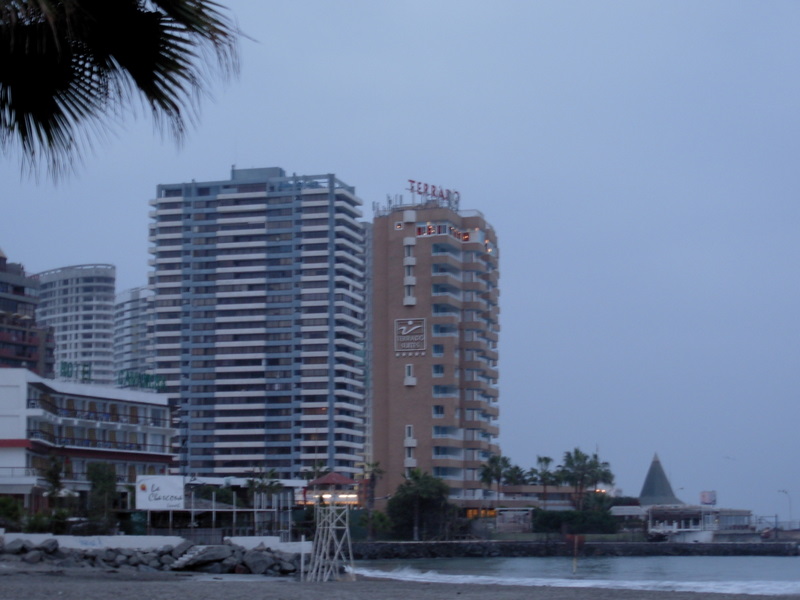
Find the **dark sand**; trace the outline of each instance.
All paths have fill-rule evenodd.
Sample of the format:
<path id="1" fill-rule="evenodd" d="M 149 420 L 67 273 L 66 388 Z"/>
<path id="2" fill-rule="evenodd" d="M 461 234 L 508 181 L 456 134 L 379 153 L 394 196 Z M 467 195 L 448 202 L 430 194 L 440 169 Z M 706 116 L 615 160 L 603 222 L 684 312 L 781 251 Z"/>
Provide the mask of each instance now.
<path id="1" fill-rule="evenodd" d="M 718 600 L 756 600 L 796 598 L 800 596 L 767 596 L 678 592 L 665 592 L 580 588 L 492 586 L 456 584 L 401 582 L 390 580 L 360 578 L 354 581 L 340 581 L 324 583 L 311 583 L 255 575 L 225 576 L 165 572 L 141 573 L 131 570 L 102 570 L 90 568 L 62 569 L 51 566 L 1 562 L 0 567 L 0 600 L 317 600 L 508 600 L 525 599 L 548 600 L 695 600 L 703 598 Z"/>

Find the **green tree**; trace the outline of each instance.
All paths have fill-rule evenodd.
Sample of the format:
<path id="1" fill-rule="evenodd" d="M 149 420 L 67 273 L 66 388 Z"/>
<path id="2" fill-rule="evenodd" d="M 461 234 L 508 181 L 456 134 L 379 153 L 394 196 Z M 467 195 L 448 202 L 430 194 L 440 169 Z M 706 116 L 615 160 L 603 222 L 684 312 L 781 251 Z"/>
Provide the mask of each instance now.
<path id="1" fill-rule="evenodd" d="M 592 472 L 592 468 L 590 456 L 576 447 L 573 451 L 565 452 L 563 462 L 558 468 L 559 475 L 563 481 L 573 486 L 574 488 L 576 510 L 582 511 L 585 492 L 591 480 Z"/>
<path id="2" fill-rule="evenodd" d="M 511 466 L 510 458 L 498 455 L 492 455 L 481 467 L 479 473 L 480 481 L 486 486 L 491 488 L 492 484 L 496 484 L 496 504 L 500 500 L 500 487 L 506 472 Z"/>
<path id="3" fill-rule="evenodd" d="M 614 485 L 614 476 L 611 470 L 610 465 L 607 461 L 601 461 L 597 453 L 594 453 L 591 458 L 590 462 L 591 468 L 591 480 L 595 491 L 599 490 L 602 484 Z"/>
<path id="4" fill-rule="evenodd" d="M 613 484 L 614 478 L 609 463 L 600 460 L 597 454 L 589 455 L 576 447 L 573 451 L 564 453 L 563 464 L 558 467 L 558 472 L 561 478 L 575 488 L 575 506 L 578 511 L 583 510 L 586 490 L 589 486 L 593 486 L 592 490 L 597 489 L 600 483 Z"/>
<path id="5" fill-rule="evenodd" d="M 248 497 L 252 507 L 256 505 L 258 495 L 265 495 L 267 498 L 267 505 L 271 506 L 273 496 L 283 490 L 283 486 L 280 481 L 276 470 L 272 468 L 268 470 L 260 470 L 253 472 L 253 475 L 247 481 Z"/>
<path id="6" fill-rule="evenodd" d="M 392 524 L 388 516 L 384 513 L 378 510 L 374 510 L 367 515 L 366 510 L 361 516 L 359 522 L 360 526 L 367 528 L 369 536 L 369 528 L 373 528 L 373 538 L 383 539 L 383 537 L 390 533 L 392 529 Z"/>
<path id="7" fill-rule="evenodd" d="M 47 488 L 46 493 L 50 500 L 50 505 L 53 509 L 60 507 L 61 493 L 64 488 L 62 476 L 63 476 L 63 463 L 61 459 L 55 455 L 51 455 L 48 460 L 47 466 L 42 471 L 42 475 L 45 480 Z"/>
<path id="8" fill-rule="evenodd" d="M 315 461 L 312 467 L 305 470 L 302 474 L 304 478 L 308 481 L 312 481 L 321 477 L 331 472 L 331 469 L 322 461 Z"/>
<path id="9" fill-rule="evenodd" d="M 551 470 L 552 458 L 548 456 L 543 456 L 537 455 L 537 483 L 542 486 L 542 508 L 546 508 L 548 487 L 558 484 L 558 475 Z"/>
<path id="10" fill-rule="evenodd" d="M 373 518 L 375 499 L 375 491 L 377 482 L 384 473 L 384 471 L 380 466 L 380 462 L 372 462 L 365 464 L 366 496 L 365 506 L 366 510 L 367 530 L 367 537 L 368 541 L 373 541 L 375 532 Z"/>
<path id="11" fill-rule="evenodd" d="M 233 504 L 233 499 L 234 493 L 231 487 L 223 487 L 215 485 L 204 485 L 197 486 L 194 491 L 195 498 L 200 498 L 218 503 Z"/>
<path id="12" fill-rule="evenodd" d="M 453 517 L 452 506 L 448 503 L 449 487 L 440 479 L 418 469 L 412 469 L 390 499 L 386 509 L 397 536 L 406 539 L 410 537 L 415 541 L 419 541 L 421 536 L 426 537 L 446 534 L 447 528 Z"/>
<path id="13" fill-rule="evenodd" d="M 284 488 L 278 477 L 277 471 L 273 468 L 266 470 L 261 470 L 254 472 L 252 477 L 247 482 L 248 495 L 251 506 L 263 508 L 266 507 L 272 507 L 272 500 L 274 495 L 280 493 Z M 271 515 L 270 528 L 274 528 L 275 524 L 276 513 L 272 511 Z M 263 496 L 266 496 L 266 502 L 263 502 Z"/>
<path id="14" fill-rule="evenodd" d="M 9 496 L 0 496 L 0 527 L 13 531 L 19 530 L 22 522 L 23 512 L 22 503 Z"/>
<path id="15" fill-rule="evenodd" d="M 149 108 L 157 127 L 167 124 L 176 140 L 181 141 L 189 123 L 196 121 L 201 96 L 209 89 L 210 75 L 216 70 L 224 77 L 238 72 L 238 29 L 217 1 L 207 0 L 6 0 L 0 4 L 0 148 L 6 151 L 17 144 L 23 150 L 23 164 L 34 168 L 43 161 L 54 178 L 65 173 L 80 154 L 80 144 L 91 144 L 91 137 L 107 133 L 126 109 L 136 114 L 140 104 Z"/>
<path id="16" fill-rule="evenodd" d="M 505 472 L 503 475 L 503 484 L 513 486 L 525 485 L 528 480 L 527 472 L 521 467 L 517 465 L 511 465 Z"/>
<path id="17" fill-rule="evenodd" d="M 90 514 L 96 517 L 101 516 L 106 526 L 110 526 L 110 512 L 117 498 L 117 479 L 116 470 L 113 464 L 105 462 L 93 462 L 88 464 L 87 469 L 87 478 L 90 483 L 89 502 L 89 506 Z"/>

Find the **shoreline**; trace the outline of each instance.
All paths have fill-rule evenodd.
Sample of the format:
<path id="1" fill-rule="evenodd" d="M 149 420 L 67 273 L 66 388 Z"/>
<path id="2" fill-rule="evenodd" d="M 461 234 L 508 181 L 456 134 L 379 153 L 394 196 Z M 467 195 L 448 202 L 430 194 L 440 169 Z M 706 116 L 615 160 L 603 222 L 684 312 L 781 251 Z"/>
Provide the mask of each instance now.
<path id="1" fill-rule="evenodd" d="M 356 542 L 352 544 L 354 559 L 359 560 L 413 559 L 424 558 L 517 557 L 573 556 L 576 547 L 564 538 L 547 541 L 478 540 L 450 541 L 399 542 L 395 541 Z M 651 542 L 581 541 L 578 547 L 578 557 L 602 556 L 800 556 L 800 544 L 795 540 L 763 542 L 744 542 L 740 541 L 701 543 L 679 542 Z"/>
<path id="2" fill-rule="evenodd" d="M 250 600 L 254 597 L 264 600 L 318 600 L 321 596 L 329 600 L 439 600 L 452 597 L 461 600 L 484 600 L 489 593 L 493 600 L 516 600 L 534 597 L 538 600 L 696 600 L 704 598 L 715 600 L 765 600 L 779 598 L 798 598 L 797 595 L 772 595 L 636 590 L 612 588 L 539 586 L 481 585 L 461 583 L 434 583 L 402 581 L 357 575 L 353 580 L 321 583 L 300 582 L 295 579 L 270 577 L 258 575 L 217 575 L 181 572 L 142 573 L 132 569 L 118 569 L 102 570 L 86 568 L 65 569 L 17 564 L 12 568 L 0 568 L 0 600 L 51 600 L 54 595 L 61 600 L 105 600 L 112 594 L 116 600 L 139 600 L 144 597 L 172 600 L 190 597 L 194 600 L 218 600 L 223 593 L 226 600 Z"/>

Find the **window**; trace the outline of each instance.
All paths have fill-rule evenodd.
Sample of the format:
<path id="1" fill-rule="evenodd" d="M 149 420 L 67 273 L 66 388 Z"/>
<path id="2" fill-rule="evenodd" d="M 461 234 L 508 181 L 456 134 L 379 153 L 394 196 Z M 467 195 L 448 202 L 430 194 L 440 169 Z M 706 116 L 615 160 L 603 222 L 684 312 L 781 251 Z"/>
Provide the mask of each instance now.
<path id="1" fill-rule="evenodd" d="M 432 348 L 432 352 L 433 356 L 444 356 L 444 345 L 440 344 L 434 344 Z"/>
<path id="2" fill-rule="evenodd" d="M 413 425 L 406 425 L 405 428 L 406 435 L 404 436 L 407 438 L 413 438 L 414 436 Z"/>
<path id="3" fill-rule="evenodd" d="M 433 405 L 433 417 L 436 418 L 444 418 L 445 414 L 444 406 L 442 405 Z"/>
<path id="4" fill-rule="evenodd" d="M 432 368 L 433 372 L 433 377 L 443 377 L 445 373 L 445 370 L 444 365 L 440 364 L 434 364 Z"/>

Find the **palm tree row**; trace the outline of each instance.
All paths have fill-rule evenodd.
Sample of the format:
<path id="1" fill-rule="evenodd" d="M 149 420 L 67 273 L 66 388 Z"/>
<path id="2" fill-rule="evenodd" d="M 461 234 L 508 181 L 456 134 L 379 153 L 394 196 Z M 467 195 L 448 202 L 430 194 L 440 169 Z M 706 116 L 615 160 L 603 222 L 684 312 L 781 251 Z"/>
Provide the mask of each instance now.
<path id="1" fill-rule="evenodd" d="M 565 452 L 561 463 L 552 469 L 553 459 L 547 456 L 537 456 L 536 467 L 526 469 L 512 463 L 508 457 L 492 455 L 481 468 L 480 479 L 487 487 L 495 486 L 499 498 L 501 486 L 538 485 L 543 487 L 542 500 L 546 504 L 548 487 L 567 485 L 575 487 L 575 506 L 578 511 L 583 509 L 586 489 L 599 489 L 600 484 L 612 485 L 615 480 L 608 461 L 601 461 L 597 453 L 589 455 L 576 447 L 574 450 Z"/>

